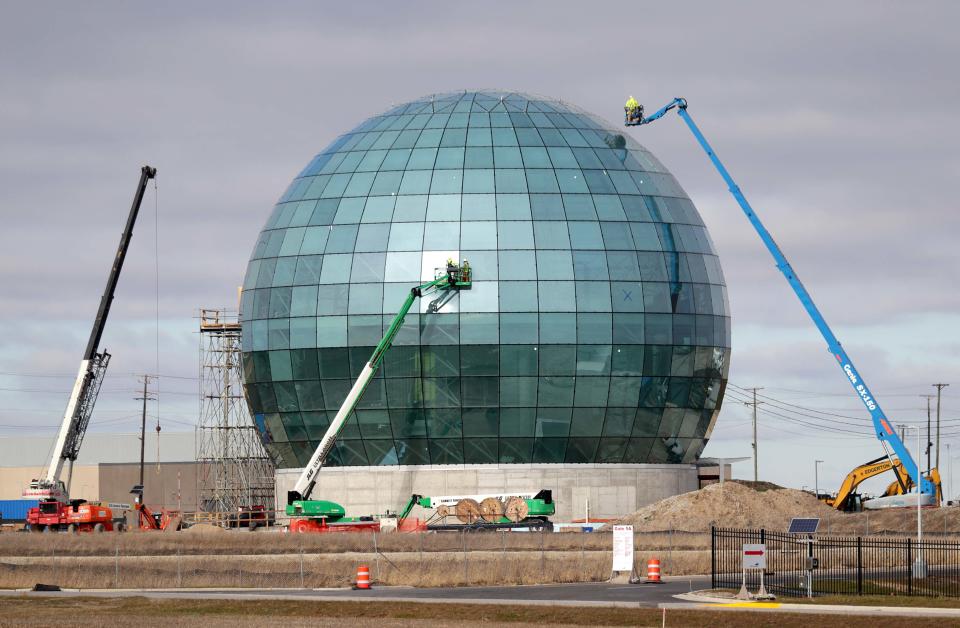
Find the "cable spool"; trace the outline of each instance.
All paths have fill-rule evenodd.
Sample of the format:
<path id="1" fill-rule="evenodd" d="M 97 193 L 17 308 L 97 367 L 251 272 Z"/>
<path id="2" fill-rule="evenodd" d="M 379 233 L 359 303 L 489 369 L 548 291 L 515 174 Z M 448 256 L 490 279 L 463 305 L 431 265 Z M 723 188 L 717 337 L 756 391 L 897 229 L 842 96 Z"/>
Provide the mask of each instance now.
<path id="1" fill-rule="evenodd" d="M 506 502 L 504 509 L 504 516 L 512 522 L 516 523 L 522 521 L 527 517 L 529 510 L 526 500 L 520 497 L 513 496 L 509 498 Z"/>
<path id="2" fill-rule="evenodd" d="M 448 506 L 444 505 L 441 505 L 436 508 L 436 516 L 441 518 L 445 518 L 451 514 Z"/>
<path id="3" fill-rule="evenodd" d="M 495 497 L 487 497 L 480 504 L 480 514 L 484 521 L 492 523 L 499 522 L 503 515 L 504 511 L 504 505 L 502 501 Z"/>
<path id="4" fill-rule="evenodd" d="M 481 516 L 480 506 L 477 501 L 471 498 L 459 500 L 455 507 L 455 513 L 458 519 L 464 523 L 473 523 L 479 520 Z"/>

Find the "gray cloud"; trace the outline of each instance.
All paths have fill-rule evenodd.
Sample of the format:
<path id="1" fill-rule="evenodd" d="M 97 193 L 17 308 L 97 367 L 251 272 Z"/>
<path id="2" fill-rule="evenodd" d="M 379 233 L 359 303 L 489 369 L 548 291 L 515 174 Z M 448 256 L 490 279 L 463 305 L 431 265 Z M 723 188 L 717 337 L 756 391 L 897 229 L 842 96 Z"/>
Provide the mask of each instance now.
<path id="1" fill-rule="evenodd" d="M 232 305 L 250 250 L 274 200 L 308 159 L 338 134 L 393 104 L 430 92 L 477 86 L 502 87 L 554 95 L 616 121 L 630 92 L 653 108 L 681 94 L 831 320 L 845 329 L 869 323 L 902 340 L 917 332 L 916 314 L 936 315 L 947 343 L 927 354 L 923 375 L 956 376 L 957 271 L 960 266 L 955 240 L 960 230 L 953 196 L 960 165 L 955 108 L 960 92 L 954 27 L 960 12 L 955 3 L 818 2 L 795 5 L 762 2 L 662 4 L 600 3 L 373 4 L 356 7 L 300 2 L 146 6 L 118 2 L 93 5 L 8 4 L 0 29 L 0 205 L 0 327 L 0 370 L 73 372 L 142 162 L 159 167 L 161 311 L 166 333 L 163 361 L 189 375 L 196 369 L 192 314 L 200 306 Z M 777 338 L 810 325 L 717 176 L 678 119 L 672 117 L 633 133 L 673 171 L 702 211 L 722 257 L 733 305 L 735 342 L 744 325 L 769 333 L 767 353 L 734 352 L 734 378 L 741 380 L 788 379 L 819 389 L 844 383 L 817 361 L 822 344 L 814 334 L 795 345 Z M 127 373 L 152 369 L 154 304 L 153 193 L 148 196 L 106 336 Z M 859 338 L 856 352 L 885 385 L 919 376 L 886 350 L 886 338 Z"/>

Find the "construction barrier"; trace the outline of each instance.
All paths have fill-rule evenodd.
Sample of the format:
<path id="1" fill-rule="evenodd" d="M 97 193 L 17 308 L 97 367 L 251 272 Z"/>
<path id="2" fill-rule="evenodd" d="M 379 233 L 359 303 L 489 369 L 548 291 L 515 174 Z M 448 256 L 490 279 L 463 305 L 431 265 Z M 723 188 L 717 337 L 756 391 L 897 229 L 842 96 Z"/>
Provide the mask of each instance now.
<path id="1" fill-rule="evenodd" d="M 359 565 L 357 572 L 357 578 L 355 588 L 358 589 L 371 589 L 369 570 L 368 565 Z"/>
<path id="2" fill-rule="evenodd" d="M 659 559 L 652 558 L 648 561 L 647 568 L 647 578 L 646 583 L 654 583 L 658 584 L 661 583 L 661 568 Z"/>

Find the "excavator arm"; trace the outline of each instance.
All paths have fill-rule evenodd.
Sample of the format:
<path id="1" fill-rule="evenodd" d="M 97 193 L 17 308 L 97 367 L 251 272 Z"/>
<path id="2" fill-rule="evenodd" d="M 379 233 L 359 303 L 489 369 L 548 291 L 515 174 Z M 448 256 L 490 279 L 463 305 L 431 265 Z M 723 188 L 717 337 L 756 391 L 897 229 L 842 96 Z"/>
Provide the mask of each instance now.
<path id="1" fill-rule="evenodd" d="M 909 480 L 900 461 L 883 456 L 856 467 L 845 478 L 835 496 L 824 500 L 826 504 L 842 511 L 856 510 L 850 502 L 859 485 L 866 480 L 892 469 L 898 478 L 893 484 L 899 487 L 908 485 Z"/>

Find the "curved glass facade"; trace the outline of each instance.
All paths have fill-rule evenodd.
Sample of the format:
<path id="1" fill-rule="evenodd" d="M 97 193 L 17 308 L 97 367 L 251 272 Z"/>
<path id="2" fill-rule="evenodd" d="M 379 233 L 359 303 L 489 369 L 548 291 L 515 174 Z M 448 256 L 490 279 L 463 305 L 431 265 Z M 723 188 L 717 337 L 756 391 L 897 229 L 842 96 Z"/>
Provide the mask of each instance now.
<path id="1" fill-rule="evenodd" d="M 729 315 L 721 266 L 699 214 L 675 179 L 649 151 L 599 118 L 559 101 L 516 93 L 460 92 L 421 98 L 369 119 L 334 141 L 308 164 L 279 199 L 257 242 L 247 270 L 241 309 L 246 397 L 265 443 L 285 467 L 303 466 L 411 287 L 430 279 L 447 258 L 468 259 L 474 271 L 474 285 L 428 313 L 428 301 L 415 306 L 329 458 L 328 465 L 691 462 L 702 452 L 719 410 L 729 362 Z"/>

